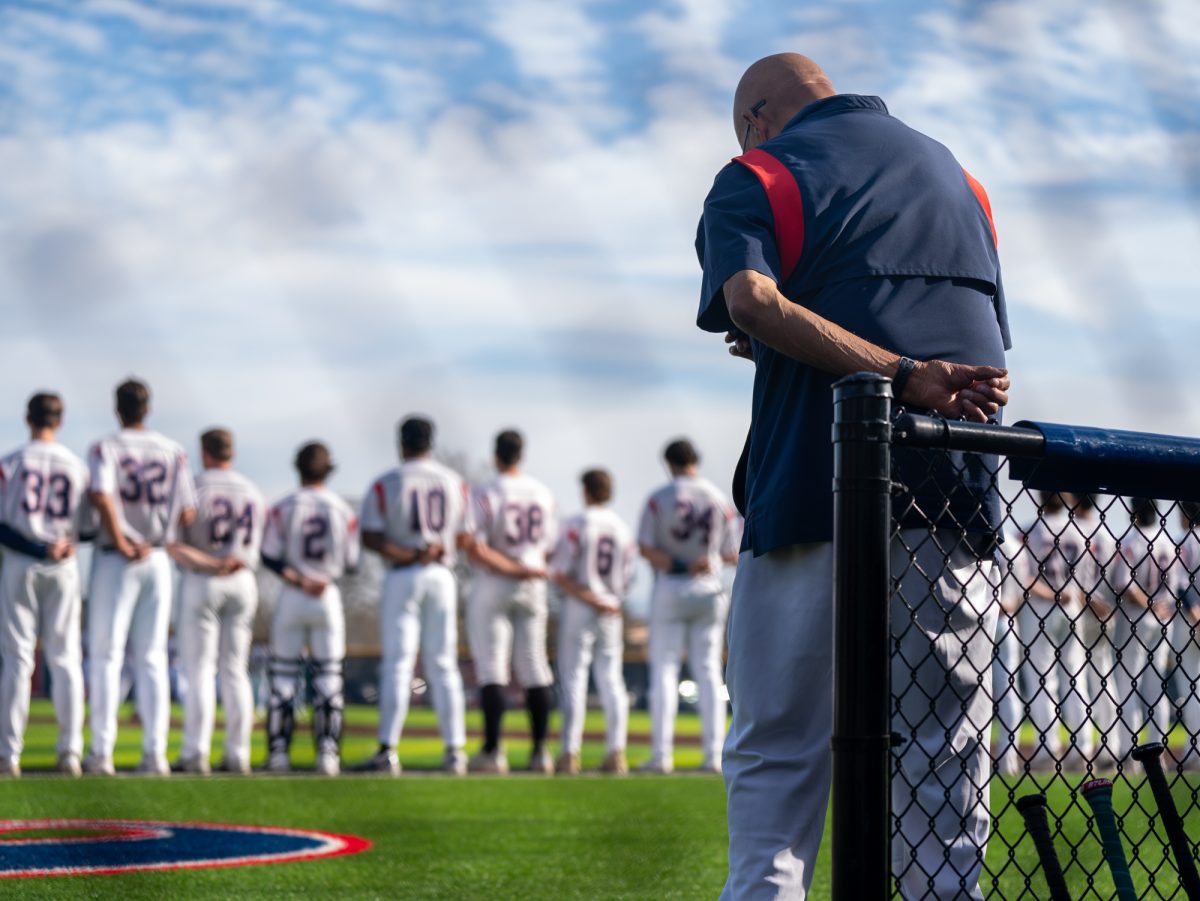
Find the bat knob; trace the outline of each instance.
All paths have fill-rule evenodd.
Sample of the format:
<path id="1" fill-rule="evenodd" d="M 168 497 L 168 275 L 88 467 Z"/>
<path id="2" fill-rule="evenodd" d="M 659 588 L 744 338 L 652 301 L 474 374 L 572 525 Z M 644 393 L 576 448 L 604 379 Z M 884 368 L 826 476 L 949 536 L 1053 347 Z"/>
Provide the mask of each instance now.
<path id="1" fill-rule="evenodd" d="M 1161 756 L 1165 749 L 1163 744 L 1159 742 L 1149 742 L 1139 745 L 1131 750 L 1131 755 L 1134 760 L 1143 761 Z"/>
<path id="2" fill-rule="evenodd" d="M 1020 812 L 1040 807 L 1045 807 L 1047 803 L 1047 799 L 1044 793 L 1034 793 L 1017 798 L 1015 805 Z"/>

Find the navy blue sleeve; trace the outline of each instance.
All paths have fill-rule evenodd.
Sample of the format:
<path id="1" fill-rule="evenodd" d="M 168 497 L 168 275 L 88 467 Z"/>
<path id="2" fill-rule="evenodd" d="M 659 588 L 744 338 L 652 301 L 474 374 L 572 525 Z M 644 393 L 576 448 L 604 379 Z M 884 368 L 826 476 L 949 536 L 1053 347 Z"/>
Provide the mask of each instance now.
<path id="1" fill-rule="evenodd" d="M 993 300 L 1000 329 L 1003 343 L 1003 348 L 1007 351 L 1012 349 L 1012 342 L 1002 278 L 1002 273 L 998 273 L 997 277 L 996 290 Z"/>
<path id="2" fill-rule="evenodd" d="M 283 572 L 285 568 L 285 563 L 283 559 L 270 557 L 262 554 L 261 559 L 262 563 L 266 568 L 282 578 Z"/>
<path id="3" fill-rule="evenodd" d="M 704 270 L 697 324 L 704 331 L 721 332 L 733 330 L 734 326 L 728 314 L 723 293 L 723 284 L 738 271 L 754 270 L 778 282 L 779 258 L 775 241 L 774 222 L 766 192 L 754 174 L 739 163 L 730 163 L 717 176 L 706 200 L 697 239 L 697 252 Z"/>
<path id="4" fill-rule="evenodd" d="M 6 522 L 0 525 L 0 544 L 26 556 L 41 560 L 47 559 L 49 549 L 47 544 L 43 542 L 32 541 L 11 527 Z"/>

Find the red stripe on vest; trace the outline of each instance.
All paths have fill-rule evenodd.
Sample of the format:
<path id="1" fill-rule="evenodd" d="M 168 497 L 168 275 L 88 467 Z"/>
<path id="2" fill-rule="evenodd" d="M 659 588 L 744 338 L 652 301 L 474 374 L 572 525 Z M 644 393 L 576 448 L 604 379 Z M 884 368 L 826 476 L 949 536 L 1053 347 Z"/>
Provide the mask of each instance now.
<path id="1" fill-rule="evenodd" d="M 992 234 L 994 245 L 998 247 L 998 240 L 989 199 L 981 183 L 976 180 L 970 173 L 963 169 L 963 172 L 969 185 L 986 215 Z"/>
<path id="2" fill-rule="evenodd" d="M 803 202 L 798 183 L 793 175 L 781 161 L 760 148 L 755 148 L 732 160 L 743 165 L 755 174 L 766 192 L 775 224 L 775 237 L 781 265 L 780 284 L 787 280 L 798 265 L 804 245 L 805 231 Z"/>
<path id="3" fill-rule="evenodd" d="M 376 482 L 374 488 L 380 513 L 386 516 L 386 493 L 384 487 L 381 482 Z"/>

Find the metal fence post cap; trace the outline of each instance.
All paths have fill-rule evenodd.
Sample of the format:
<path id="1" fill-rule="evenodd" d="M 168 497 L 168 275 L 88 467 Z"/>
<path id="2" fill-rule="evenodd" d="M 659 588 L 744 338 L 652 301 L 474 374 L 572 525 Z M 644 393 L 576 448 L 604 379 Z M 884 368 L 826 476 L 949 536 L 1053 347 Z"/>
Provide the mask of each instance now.
<path id="1" fill-rule="evenodd" d="M 844 377 L 835 382 L 833 386 L 836 398 L 870 396 L 891 396 L 891 379 L 873 372 L 859 372 Z"/>

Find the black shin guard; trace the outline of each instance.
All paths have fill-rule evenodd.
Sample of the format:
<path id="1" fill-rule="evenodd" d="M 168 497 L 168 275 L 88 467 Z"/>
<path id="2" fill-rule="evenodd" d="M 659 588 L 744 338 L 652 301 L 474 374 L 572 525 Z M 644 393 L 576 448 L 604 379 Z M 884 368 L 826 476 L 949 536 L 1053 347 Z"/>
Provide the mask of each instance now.
<path id="1" fill-rule="evenodd" d="M 553 706 L 553 692 L 550 686 L 541 686 L 526 690 L 526 701 L 530 719 L 533 747 L 535 752 L 542 750 L 547 736 L 550 713 Z"/>
<path id="2" fill-rule="evenodd" d="M 292 737 L 294 726 L 294 706 L 292 698 L 285 698 L 273 693 L 271 697 L 267 720 L 268 750 L 270 755 L 287 754 Z"/>
<path id="3" fill-rule="evenodd" d="M 313 728 L 314 742 L 318 753 L 339 753 L 343 724 L 344 695 L 340 688 L 335 692 L 325 695 L 318 689 L 314 698 L 313 719 Z M 337 684 L 341 684 L 342 668 L 342 660 L 324 661 L 313 660 L 314 685 L 319 685 L 324 681 L 322 677 L 337 679 Z"/>
<path id="4" fill-rule="evenodd" d="M 487 753 L 493 753 L 498 749 L 500 740 L 502 721 L 505 708 L 504 686 L 495 684 L 481 686 L 481 705 L 484 717 L 485 738 L 483 750 Z"/>
<path id="5" fill-rule="evenodd" d="M 276 658 L 272 657 L 269 662 L 268 672 L 271 688 L 267 721 L 268 748 L 269 754 L 288 754 L 294 728 L 294 691 L 301 668 L 301 661 Z M 290 691 L 283 691 L 284 686 L 290 687 Z"/>

